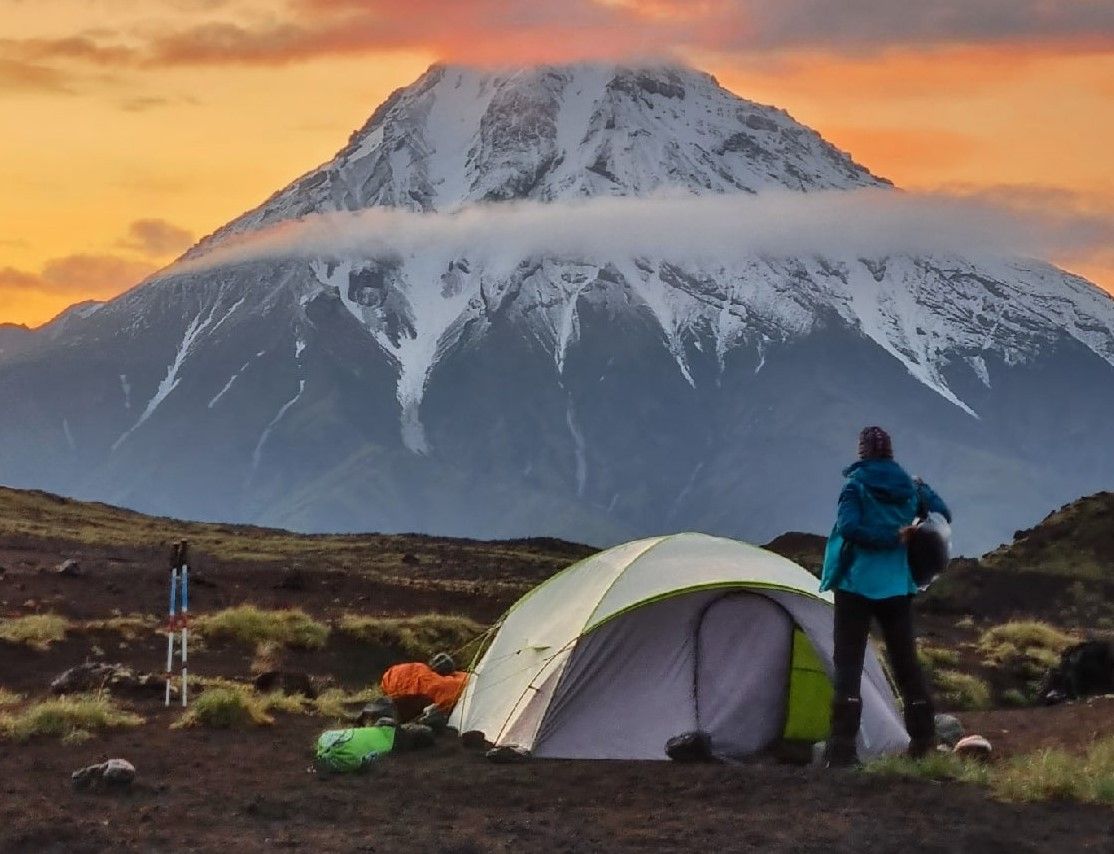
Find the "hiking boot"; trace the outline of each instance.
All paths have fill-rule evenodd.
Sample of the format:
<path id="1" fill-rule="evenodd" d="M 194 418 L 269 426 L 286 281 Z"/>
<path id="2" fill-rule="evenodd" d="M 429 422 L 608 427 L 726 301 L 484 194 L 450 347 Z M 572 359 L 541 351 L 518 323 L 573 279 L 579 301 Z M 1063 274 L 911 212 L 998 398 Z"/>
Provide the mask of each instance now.
<path id="1" fill-rule="evenodd" d="M 829 768 L 852 767 L 858 764 L 856 742 L 861 719 L 862 705 L 861 699 L 856 697 L 840 697 L 832 700 L 831 733 L 824 750 L 824 765 Z"/>
<path id="2" fill-rule="evenodd" d="M 925 699 L 908 702 L 905 707 L 904 714 L 905 725 L 911 739 L 908 749 L 908 757 L 916 759 L 924 756 L 934 749 L 936 741 L 935 722 L 934 710 L 931 702 Z"/>

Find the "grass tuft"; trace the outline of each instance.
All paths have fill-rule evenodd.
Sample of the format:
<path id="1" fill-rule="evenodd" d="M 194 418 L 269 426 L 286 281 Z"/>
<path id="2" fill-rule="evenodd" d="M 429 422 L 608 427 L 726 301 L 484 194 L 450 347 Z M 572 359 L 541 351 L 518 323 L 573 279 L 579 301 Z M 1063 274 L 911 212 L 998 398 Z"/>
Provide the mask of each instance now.
<path id="1" fill-rule="evenodd" d="M 990 689 L 987 683 L 975 676 L 951 670 L 942 669 L 930 671 L 933 687 L 942 707 L 962 711 L 977 710 L 989 708 L 991 701 Z"/>
<path id="2" fill-rule="evenodd" d="M 912 759 L 903 755 L 886 756 L 865 764 L 862 769 L 865 773 L 938 781 L 955 781 L 986 785 L 989 779 L 989 771 L 986 765 L 969 760 L 962 759 L 949 752 L 931 752 L 921 759 Z"/>
<path id="3" fill-rule="evenodd" d="M 174 727 L 192 727 L 197 726 L 218 729 L 239 729 L 273 724 L 274 720 L 268 713 L 265 702 L 260 698 L 253 695 L 247 690 L 227 687 L 208 688 L 196 698 Z"/>
<path id="4" fill-rule="evenodd" d="M 1108 737 L 1094 743 L 1082 757 L 1057 749 L 1047 749 L 1016 757 L 997 765 L 987 765 L 958 758 L 954 754 L 939 752 L 915 761 L 903 756 L 885 757 L 866 764 L 862 769 L 867 773 L 942 781 L 951 780 L 987 786 L 999 800 L 1027 802 L 1051 800 L 1068 800 L 1114 804 L 1114 737 Z"/>
<path id="5" fill-rule="evenodd" d="M 56 614 L 34 614 L 0 620 L 0 639 L 9 643 L 22 644 L 41 650 L 47 649 L 51 644 L 63 640 L 71 624 L 63 617 Z"/>
<path id="6" fill-rule="evenodd" d="M 24 698 L 22 695 L 4 688 L 0 686 L 0 708 L 15 706 L 22 702 Z"/>
<path id="7" fill-rule="evenodd" d="M 80 625 L 83 631 L 106 632 L 112 632 L 120 635 L 127 640 L 135 640 L 149 635 L 159 630 L 163 625 L 163 621 L 152 615 L 131 614 L 133 615 L 118 615 L 104 619 L 87 621 Z"/>
<path id="8" fill-rule="evenodd" d="M 992 779 L 992 789 L 999 798 L 1014 801 L 1068 800 L 1114 804 L 1114 737 L 1108 737 L 1094 743 L 1084 756 L 1076 756 L 1059 749 L 1048 749 L 1010 760 Z"/>
<path id="9" fill-rule="evenodd" d="M 987 664 L 1001 664 L 1018 655 L 1037 658 L 1052 664 L 1058 662 L 1060 653 L 1069 646 L 1079 641 L 1078 637 L 1040 621 L 1012 621 L 989 629 L 983 632 L 978 642 L 978 649 L 985 656 Z"/>
<path id="10" fill-rule="evenodd" d="M 25 741 L 36 736 L 68 738 L 81 738 L 74 733 L 117 727 L 134 726 L 144 723 L 142 718 L 115 705 L 107 694 L 88 694 L 48 699 L 31 705 L 18 712 L 0 714 L 0 734 L 17 741 Z"/>
<path id="11" fill-rule="evenodd" d="M 1038 692 L 1041 681 L 1049 669 L 1056 666 L 1064 649 L 1078 641 L 1079 637 L 1039 621 L 1014 621 L 986 629 L 979 638 L 977 649 L 983 656 L 983 664 L 996 670 L 1009 682 L 1015 683 L 1014 690 L 1021 695 L 1025 703 L 1032 701 Z"/>
<path id="12" fill-rule="evenodd" d="M 227 639 L 258 647 L 269 642 L 285 647 L 300 649 L 318 649 L 324 646 L 329 634 L 329 627 L 298 609 L 276 611 L 260 609 L 253 605 L 244 605 L 197 617 L 195 624 L 196 631 L 205 638 L 214 640 Z"/>
<path id="13" fill-rule="evenodd" d="M 450 615 L 430 614 L 408 617 L 375 617 L 347 614 L 338 622 L 338 630 L 361 641 L 395 649 L 412 658 L 423 660 L 440 651 L 451 651 L 459 658 L 458 667 L 467 664 L 469 650 L 479 646 L 486 627 L 466 617 Z"/>
<path id="14" fill-rule="evenodd" d="M 943 667 L 955 668 L 960 662 L 960 657 L 958 651 L 942 647 L 936 647 L 928 645 L 919 645 L 918 650 L 918 658 L 923 668 L 930 672 Z"/>

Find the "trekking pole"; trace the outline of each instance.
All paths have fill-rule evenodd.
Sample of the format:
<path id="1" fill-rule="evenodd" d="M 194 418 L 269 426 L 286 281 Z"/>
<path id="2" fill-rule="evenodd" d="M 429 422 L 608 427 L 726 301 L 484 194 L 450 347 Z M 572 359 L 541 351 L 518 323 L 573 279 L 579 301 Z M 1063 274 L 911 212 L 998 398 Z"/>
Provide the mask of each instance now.
<path id="1" fill-rule="evenodd" d="M 175 631 L 176 627 L 176 607 L 178 574 L 179 552 L 180 548 L 179 544 L 175 544 L 172 549 L 168 615 L 167 637 L 168 641 L 165 675 L 165 706 L 170 707 Z"/>
<path id="2" fill-rule="evenodd" d="M 182 540 L 180 544 L 179 558 L 180 564 L 181 596 L 180 622 L 181 628 L 181 704 L 184 709 L 187 705 L 188 683 L 188 547 L 187 541 Z"/>

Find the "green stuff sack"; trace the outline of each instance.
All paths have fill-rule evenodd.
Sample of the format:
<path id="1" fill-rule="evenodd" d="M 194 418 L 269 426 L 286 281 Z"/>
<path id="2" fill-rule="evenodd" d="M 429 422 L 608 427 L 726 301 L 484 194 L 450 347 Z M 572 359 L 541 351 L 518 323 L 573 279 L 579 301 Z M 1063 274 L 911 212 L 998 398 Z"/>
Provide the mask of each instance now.
<path id="1" fill-rule="evenodd" d="M 370 764 L 391 751 L 394 745 L 396 732 L 393 726 L 375 726 L 326 731 L 319 736 L 316 743 L 315 754 L 317 761 L 333 772 L 356 772 L 364 769 Z"/>

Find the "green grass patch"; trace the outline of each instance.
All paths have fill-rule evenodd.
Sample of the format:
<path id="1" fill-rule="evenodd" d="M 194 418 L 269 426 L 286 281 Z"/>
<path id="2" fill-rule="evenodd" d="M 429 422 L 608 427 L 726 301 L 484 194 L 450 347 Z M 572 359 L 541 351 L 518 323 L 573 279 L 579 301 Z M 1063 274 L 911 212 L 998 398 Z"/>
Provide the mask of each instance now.
<path id="1" fill-rule="evenodd" d="M 955 781 L 985 785 L 989 782 L 989 769 L 986 765 L 957 757 L 953 753 L 939 752 L 932 752 L 920 759 L 912 759 L 904 755 L 886 756 L 865 764 L 862 769 L 865 773 L 937 781 Z"/>
<path id="2" fill-rule="evenodd" d="M 928 645 L 919 645 L 918 650 L 918 658 L 923 668 L 930 672 L 940 668 L 953 668 L 959 665 L 960 661 L 959 653 L 954 650 L 942 647 L 936 647 Z"/>
<path id="3" fill-rule="evenodd" d="M 988 664 L 1001 664 L 1018 655 L 1022 655 L 1055 664 L 1059 659 L 1060 653 L 1069 646 L 1079 641 L 1078 637 L 1040 621 L 1013 621 L 987 629 L 980 637 L 977 646 Z"/>
<path id="4" fill-rule="evenodd" d="M 273 724 L 274 720 L 270 715 L 263 699 L 244 689 L 227 687 L 216 687 L 207 689 L 196 698 L 174 727 L 204 727 L 216 729 L 242 729 Z"/>
<path id="5" fill-rule="evenodd" d="M 286 647 L 301 649 L 317 649 L 325 646 L 329 633 L 329 627 L 324 623 L 314 619 L 299 609 L 283 610 L 262 610 L 253 605 L 244 605 L 197 617 L 193 625 L 198 634 L 209 640 L 230 640 L 258 647 L 262 644 L 273 643 Z"/>
<path id="6" fill-rule="evenodd" d="M 1020 801 L 1069 800 L 1114 804 L 1114 737 L 1108 737 L 1094 743 L 1083 756 L 1074 755 L 1062 750 L 1048 749 L 1014 759 L 1006 763 L 993 774 L 991 784 L 992 791 L 1003 800 Z"/>
<path id="7" fill-rule="evenodd" d="M 1024 707 L 1029 705 L 1031 701 L 1029 697 L 1023 692 L 1014 688 L 1003 691 L 998 698 L 1001 705 L 1008 707 Z"/>
<path id="8" fill-rule="evenodd" d="M 936 752 L 916 761 L 902 756 L 884 757 L 862 766 L 865 773 L 938 781 L 956 781 L 986 786 L 999 800 L 1025 802 L 1055 800 L 1066 800 L 1114 804 L 1114 735 L 1095 742 L 1084 755 L 1078 756 L 1059 749 L 1047 749 L 1013 758 L 999 764 L 986 765 L 972 760 L 961 759 L 950 753 Z"/>
<path id="9" fill-rule="evenodd" d="M 990 689 L 986 682 L 972 675 L 945 669 L 932 670 L 930 675 L 935 693 L 942 707 L 954 710 L 976 710 L 989 708 L 991 701 Z"/>
<path id="10" fill-rule="evenodd" d="M 41 650 L 49 648 L 51 644 L 63 640 L 70 625 L 69 621 L 57 614 L 34 614 L 0 620 L 0 640 L 18 644 L 23 644 Z"/>
<path id="11" fill-rule="evenodd" d="M 983 664 L 997 671 L 996 682 L 1003 682 L 1019 695 L 1022 701 L 1018 703 L 1015 695 L 1008 701 L 1017 705 L 1026 705 L 1036 697 L 1042 679 L 1049 669 L 1058 665 L 1062 651 L 1080 640 L 1077 636 L 1040 621 L 1014 621 L 987 629 L 979 638 L 976 648 L 983 657 Z"/>
<path id="12" fill-rule="evenodd" d="M 459 668 L 465 666 L 482 641 L 486 627 L 466 617 L 450 615 L 430 614 L 408 617 L 375 617 L 347 614 L 338 621 L 338 630 L 363 642 L 396 649 L 414 659 L 423 660 L 440 651 L 452 652 Z"/>
<path id="13" fill-rule="evenodd" d="M 98 632 L 109 632 L 118 634 L 128 640 L 134 640 L 162 630 L 165 621 L 151 615 L 131 614 L 133 615 L 117 615 L 104 619 L 87 621 L 81 624 L 81 629 L 85 631 Z"/>
<path id="14" fill-rule="evenodd" d="M 55 737 L 72 739 L 81 737 L 76 733 L 90 733 L 95 730 L 118 727 L 135 726 L 143 723 L 143 718 L 117 707 L 107 694 L 89 694 L 48 699 L 32 704 L 17 712 L 0 714 L 0 734 L 17 741 L 24 741 L 37 736 Z"/>

